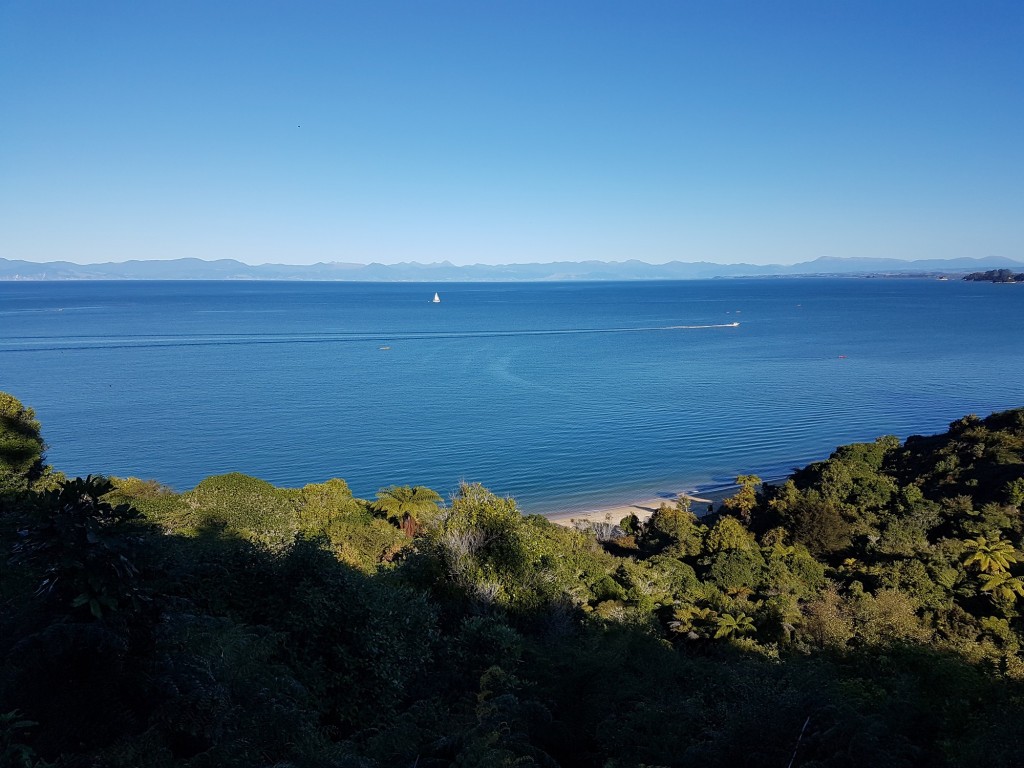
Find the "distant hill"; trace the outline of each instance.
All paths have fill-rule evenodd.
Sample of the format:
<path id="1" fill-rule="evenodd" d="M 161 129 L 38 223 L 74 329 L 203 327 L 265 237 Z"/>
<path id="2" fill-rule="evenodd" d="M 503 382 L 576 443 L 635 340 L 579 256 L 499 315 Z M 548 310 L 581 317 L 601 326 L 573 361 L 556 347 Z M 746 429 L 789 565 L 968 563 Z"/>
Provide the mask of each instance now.
<path id="1" fill-rule="evenodd" d="M 672 262 L 656 265 L 637 260 L 618 262 L 597 261 L 457 266 L 447 262 L 424 264 L 409 262 L 389 265 L 333 262 L 308 265 L 267 264 L 254 266 L 230 259 L 209 261 L 193 258 L 148 261 L 140 260 L 81 265 L 65 261 L 38 263 L 0 258 L 0 280 L 297 280 L 320 281 L 434 282 L 701 279 L 750 276 L 903 275 L 959 275 L 997 269 L 1022 270 L 1024 262 L 995 257 L 915 260 L 824 257 L 793 265 L 718 264 L 709 262 Z"/>

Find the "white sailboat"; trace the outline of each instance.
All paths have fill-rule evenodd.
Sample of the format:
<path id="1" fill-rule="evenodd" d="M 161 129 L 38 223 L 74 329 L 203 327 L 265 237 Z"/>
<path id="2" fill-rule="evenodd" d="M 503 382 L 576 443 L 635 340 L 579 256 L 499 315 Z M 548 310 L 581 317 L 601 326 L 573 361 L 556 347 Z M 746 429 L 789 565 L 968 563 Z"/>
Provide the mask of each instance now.
<path id="1" fill-rule="evenodd" d="M 440 303 L 440 299 L 438 294 L 436 291 L 433 299 L 432 302 L 435 303 Z"/>

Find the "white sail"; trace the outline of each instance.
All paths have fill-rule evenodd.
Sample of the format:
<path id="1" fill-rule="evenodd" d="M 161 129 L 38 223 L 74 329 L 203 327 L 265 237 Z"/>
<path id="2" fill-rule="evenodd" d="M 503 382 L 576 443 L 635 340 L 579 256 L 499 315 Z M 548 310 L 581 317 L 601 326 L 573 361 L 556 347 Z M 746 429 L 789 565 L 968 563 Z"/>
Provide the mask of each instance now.
<path id="1" fill-rule="evenodd" d="M 433 299 L 433 303 L 440 303 L 440 299 L 438 294 L 436 291 Z"/>

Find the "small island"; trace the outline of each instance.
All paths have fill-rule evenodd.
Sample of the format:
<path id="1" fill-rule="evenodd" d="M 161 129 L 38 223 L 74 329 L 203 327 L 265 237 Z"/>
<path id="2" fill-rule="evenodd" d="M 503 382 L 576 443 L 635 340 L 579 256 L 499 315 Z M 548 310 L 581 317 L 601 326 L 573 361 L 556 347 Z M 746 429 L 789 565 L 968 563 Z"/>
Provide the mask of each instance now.
<path id="1" fill-rule="evenodd" d="M 1024 283 L 1024 273 L 1015 273 L 1008 269 L 995 269 L 982 272 L 975 272 L 964 276 L 963 279 L 967 281 L 980 281 L 998 283 Z"/>

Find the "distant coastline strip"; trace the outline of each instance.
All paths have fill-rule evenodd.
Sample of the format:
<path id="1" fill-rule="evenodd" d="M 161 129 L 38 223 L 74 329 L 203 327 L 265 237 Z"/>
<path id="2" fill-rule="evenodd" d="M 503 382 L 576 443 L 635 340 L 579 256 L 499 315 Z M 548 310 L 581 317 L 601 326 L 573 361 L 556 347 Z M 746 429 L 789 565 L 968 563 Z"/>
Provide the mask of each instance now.
<path id="1" fill-rule="evenodd" d="M 370 342 L 444 340 L 452 339 L 557 335 L 626 333 L 713 329 L 739 327 L 738 322 L 720 324 L 682 325 L 631 328 L 627 327 L 587 329 L 548 329 L 505 331 L 429 332 L 369 333 L 267 334 L 197 334 L 185 336 L 150 335 L 116 336 L 63 336 L 41 345 L 38 337 L 9 338 L 0 347 L 0 352 L 28 352 L 188 346 L 280 344 L 319 344 L 366 341 Z M 18 341 L 23 341 L 26 346 L 19 346 Z"/>

